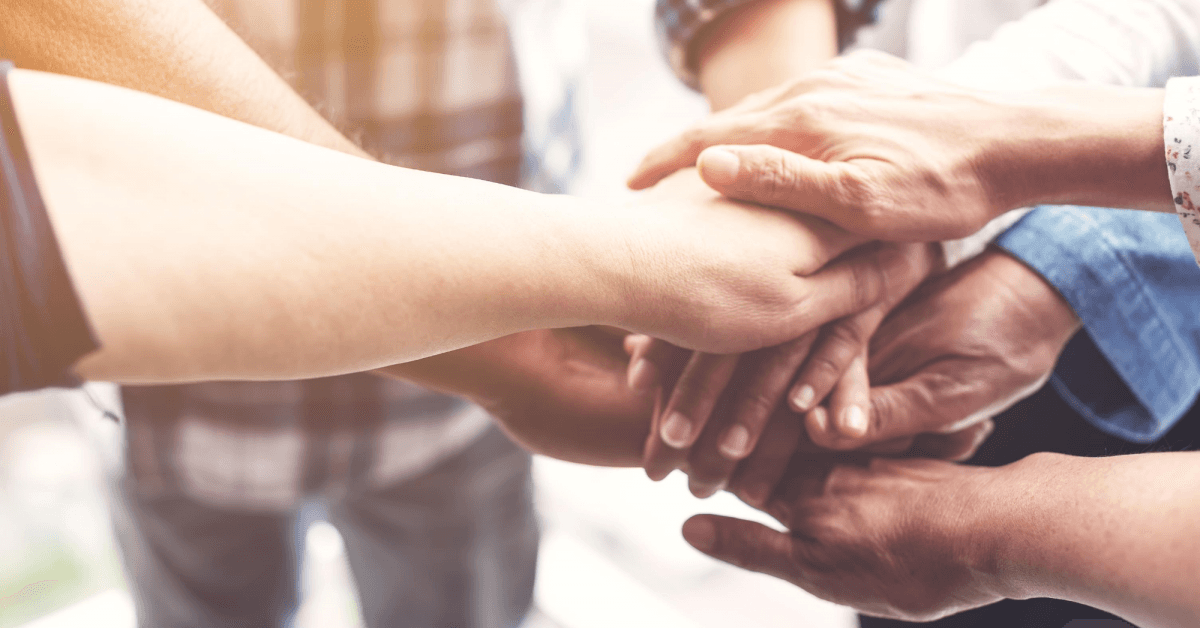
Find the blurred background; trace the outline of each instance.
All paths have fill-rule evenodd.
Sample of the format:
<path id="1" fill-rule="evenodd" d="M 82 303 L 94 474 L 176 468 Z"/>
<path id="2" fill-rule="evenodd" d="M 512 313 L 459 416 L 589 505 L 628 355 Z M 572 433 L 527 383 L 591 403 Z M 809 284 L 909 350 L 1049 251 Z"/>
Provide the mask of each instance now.
<path id="1" fill-rule="evenodd" d="M 702 502 L 691 497 L 678 473 L 659 484 L 650 483 L 641 471 L 597 469 L 538 458 L 534 471 L 543 535 L 534 607 L 526 628 L 653 627 L 657 628 L 735 626 L 742 628 L 797 626 L 845 628 L 855 625 L 851 612 L 818 600 L 781 581 L 723 566 L 690 549 L 678 533 L 683 520 L 697 512 L 713 512 L 766 520 L 726 494 Z M 104 465 L 116 464 L 118 430 L 80 390 L 17 396 L 0 400 L 0 627 L 53 628 L 63 627 L 132 628 L 135 624 L 132 602 L 126 592 L 105 504 Z M 595 198 L 615 198 L 627 193 L 622 182 L 645 151 L 707 112 L 704 101 L 677 82 L 657 52 L 652 25 L 653 0 L 587 0 L 590 53 L 585 111 L 585 173 L 574 192 Z M 307 528 L 302 579 L 303 601 L 295 624 L 300 628 L 353 628 L 362 625 L 340 535 L 334 527 L 318 519 Z M 96 385 L 90 393 L 100 399 L 112 392 Z"/>

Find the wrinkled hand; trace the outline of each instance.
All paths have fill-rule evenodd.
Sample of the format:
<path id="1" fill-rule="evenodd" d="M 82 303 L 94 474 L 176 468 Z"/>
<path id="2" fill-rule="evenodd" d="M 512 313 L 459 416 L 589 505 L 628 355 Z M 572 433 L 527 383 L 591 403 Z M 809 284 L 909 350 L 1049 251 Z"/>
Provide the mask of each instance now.
<path id="1" fill-rule="evenodd" d="M 516 442 L 535 452 L 573 462 L 604 466 L 639 466 L 654 403 L 653 396 L 628 388 L 626 374 L 627 358 L 621 346 L 625 334 L 597 327 L 577 328 L 523 332 L 467 348 L 381 370 L 383 374 L 414 382 L 426 387 L 468 398 L 486 409 Z"/>
<path id="2" fill-rule="evenodd" d="M 929 621 L 1003 599 L 998 587 L 988 576 L 984 548 L 976 547 L 971 531 L 979 528 L 977 503 L 990 498 L 988 487 L 1003 471 L 924 459 L 875 459 L 866 466 L 848 463 L 830 464 L 796 458 L 781 488 L 764 509 L 788 528 L 789 532 L 777 531 L 758 523 L 711 515 L 698 515 L 685 522 L 682 535 L 698 550 L 732 565 L 782 578 L 821 598 L 854 608 L 864 614 L 914 621 Z"/>
<path id="3" fill-rule="evenodd" d="M 881 240 L 928 241 L 962 237 L 977 231 L 992 218 L 1021 204 L 1014 197 L 1021 181 L 991 181 L 1023 164 L 1002 162 L 1015 159 L 1011 145 L 1013 135 L 1037 123 L 1025 102 L 1013 96 L 971 90 L 939 79 L 896 58 L 866 50 L 835 59 L 829 65 L 782 86 L 752 96 L 731 108 L 716 114 L 650 153 L 630 180 L 630 186 L 640 190 L 676 170 L 697 164 L 706 183 L 729 197 L 823 217 L 851 231 Z"/>
<path id="4" fill-rule="evenodd" d="M 991 248 L 978 258 L 930 282 L 896 310 L 873 337 L 870 355 L 871 400 L 866 429 L 853 433 L 808 421 L 808 433 L 814 442 L 828 449 L 848 450 L 922 433 L 949 433 L 984 422 L 1040 388 L 1048 378 L 1064 346 L 1080 327 L 1080 322 L 1065 299 L 1037 273 L 998 248 Z"/>
<path id="5" fill-rule="evenodd" d="M 631 354 L 631 384 L 642 390 L 662 386 L 670 395 L 656 416 L 655 427 L 648 439 L 644 466 L 652 479 L 660 479 L 676 468 L 684 468 L 690 476 L 692 492 L 701 497 L 710 495 L 725 487 L 738 463 L 754 450 L 771 419 L 801 421 L 800 417 L 778 412 L 788 387 L 792 386 L 791 404 L 796 411 L 824 413 L 824 408 L 813 406 L 828 396 L 838 419 L 865 428 L 870 388 L 866 375 L 866 349 L 869 338 L 887 313 L 929 275 L 941 268 L 940 248 L 935 245 L 875 245 L 891 247 L 903 262 L 903 271 L 892 275 L 878 301 L 863 311 L 826 325 L 820 332 L 815 330 L 783 345 L 741 355 L 715 355 L 699 353 L 691 355 L 664 342 L 632 337 L 626 344 Z M 905 450 L 907 444 L 891 443 L 887 451 Z M 848 284 L 841 289 L 851 293 L 856 287 Z"/>

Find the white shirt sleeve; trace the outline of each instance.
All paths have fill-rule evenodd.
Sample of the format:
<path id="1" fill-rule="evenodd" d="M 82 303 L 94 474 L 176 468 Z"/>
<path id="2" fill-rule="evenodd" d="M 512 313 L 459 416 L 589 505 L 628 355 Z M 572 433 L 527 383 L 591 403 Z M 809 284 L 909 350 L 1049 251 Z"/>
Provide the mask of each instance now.
<path id="1" fill-rule="evenodd" d="M 1075 80 L 1127 86 L 1160 87 L 1171 77 L 1200 74 L 1200 0 L 1054 0 L 999 28 L 990 39 L 972 44 L 960 57 L 939 72 L 942 76 L 975 88 L 1001 90 L 1032 89 L 1066 80 Z M 1000 217 L 972 237 L 943 243 L 948 265 L 952 266 L 974 256 L 1029 210 L 1016 210 Z"/>
<path id="2" fill-rule="evenodd" d="M 1054 0 L 997 29 L 990 39 L 975 43 L 944 70 L 944 76 L 975 87 L 989 89 L 1029 89 L 1065 80 L 1078 80 L 1107 84 L 1146 87 L 1162 87 L 1170 77 L 1200 74 L 1200 2 L 1191 0 Z"/>
<path id="3" fill-rule="evenodd" d="M 1200 202 L 1200 77 L 1174 78 L 1167 83 L 1164 102 L 1163 127 L 1167 166 L 1170 185 L 1176 209 L 1198 264 L 1200 264 L 1200 211 L 1195 204 Z"/>

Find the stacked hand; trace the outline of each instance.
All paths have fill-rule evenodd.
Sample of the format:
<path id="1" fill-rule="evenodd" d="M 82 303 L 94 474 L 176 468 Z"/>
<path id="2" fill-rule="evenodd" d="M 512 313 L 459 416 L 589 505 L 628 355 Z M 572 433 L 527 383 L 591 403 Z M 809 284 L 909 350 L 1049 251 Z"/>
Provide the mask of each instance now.
<path id="1" fill-rule="evenodd" d="M 722 353 L 747 351 L 773 346 L 808 333 L 826 323 L 870 308 L 893 293 L 895 284 L 915 284 L 910 275 L 936 263 L 912 248 L 896 244 L 858 246 L 867 241 L 821 219 L 727 200 L 703 184 L 693 169 L 686 169 L 668 177 L 633 203 L 638 217 L 627 253 L 639 280 L 654 282 L 641 291 L 630 290 L 628 295 L 655 294 L 656 299 L 621 303 L 624 308 L 633 310 L 635 329 L 684 347 Z"/>
<path id="2" fill-rule="evenodd" d="M 1070 85 L 1028 92 L 989 92 L 958 86 L 880 52 L 864 51 L 847 55 L 784 85 L 747 98 L 739 104 L 714 115 L 650 153 L 630 180 L 631 187 L 642 189 L 680 168 L 697 165 L 706 183 L 729 197 L 820 216 L 855 233 L 888 240 L 925 241 L 968 236 L 1008 209 L 1053 202 L 1172 211 L 1170 190 L 1162 160 L 1161 94 L 1155 90 L 1124 89 L 1094 85 Z M 1104 101 L 1102 116 L 1091 104 Z"/>
<path id="3" fill-rule="evenodd" d="M 652 432 L 647 449 L 648 461 L 666 455 L 693 476 L 693 489 L 703 495 L 727 482 L 730 491 L 785 523 L 791 534 L 776 532 L 749 522 L 705 516 L 687 524 L 684 535 L 699 549 L 733 564 L 783 577 L 819 596 L 874 614 L 911 619 L 929 619 L 998 599 L 971 576 L 971 566 L 953 562 L 963 557 L 951 540 L 934 533 L 954 526 L 945 520 L 963 514 L 944 505 L 975 478 L 976 469 L 925 459 L 877 461 L 864 467 L 865 452 L 950 459 L 967 458 L 991 431 L 990 418 L 1038 388 L 1049 374 L 1063 347 L 1080 325 L 1064 299 L 1032 270 L 995 248 L 971 262 L 929 281 L 895 309 L 873 336 L 842 336 L 846 356 L 869 350 L 867 371 L 871 382 L 864 426 L 827 419 L 836 415 L 817 407 L 800 416 L 774 398 L 758 397 L 768 381 L 773 391 L 788 386 L 791 374 L 783 366 L 802 364 L 811 339 L 744 356 L 715 381 L 726 389 L 682 391 L 694 399 L 762 400 L 770 417 L 753 453 L 743 459 L 728 454 L 711 435 L 737 419 L 744 400 L 716 406 L 738 410 L 714 413 L 691 449 L 675 449 Z M 656 371 L 679 369 L 679 352 L 663 351 L 660 345 L 637 339 L 627 342 L 639 357 L 660 358 Z M 690 408 L 677 386 L 671 398 Z M 715 360 L 697 355 L 686 366 Z M 799 367 L 800 382 L 805 382 L 807 366 Z M 838 404 L 836 389 L 827 403 Z"/>
<path id="4" fill-rule="evenodd" d="M 1066 301 L 1036 273 L 997 248 L 946 273 L 939 246 L 919 241 L 967 235 L 1036 192 L 1011 186 L 1013 175 L 1037 189 L 1037 181 L 999 161 L 981 162 L 1007 140 L 986 130 L 1046 124 L 1053 116 L 1021 98 L 973 92 L 925 75 L 894 59 L 868 54 L 845 59 L 782 88 L 746 100 L 651 154 L 631 183 L 634 187 L 657 186 L 637 202 L 651 206 L 647 217 L 690 211 L 699 229 L 685 233 L 679 251 L 703 240 L 686 278 L 716 278 L 680 288 L 685 302 L 647 305 L 648 336 L 627 336 L 629 410 L 653 412 L 641 462 L 654 480 L 683 468 L 701 498 L 724 488 L 781 521 L 789 533 L 727 518 L 703 517 L 688 522 L 684 534 L 697 548 L 725 561 L 787 579 L 817 595 L 878 615 L 927 620 L 997 600 L 1001 595 L 949 531 L 970 516 L 973 498 L 990 473 L 948 462 L 968 459 L 992 431 L 992 418 L 1042 385 L 1079 323 Z M 765 225 L 776 226 L 769 239 L 754 242 L 762 253 L 746 258 L 750 236 L 761 237 Z M 714 194 L 792 210 L 791 216 L 722 199 Z M 869 237 L 910 243 L 869 242 Z M 604 379 L 614 389 L 611 368 Z"/>

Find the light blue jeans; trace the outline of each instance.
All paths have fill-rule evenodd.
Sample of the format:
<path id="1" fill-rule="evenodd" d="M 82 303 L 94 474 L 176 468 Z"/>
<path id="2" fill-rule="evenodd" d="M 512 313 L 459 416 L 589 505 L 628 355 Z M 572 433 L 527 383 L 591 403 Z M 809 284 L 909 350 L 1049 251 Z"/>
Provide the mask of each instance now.
<path id="1" fill-rule="evenodd" d="M 512 628 L 520 623 L 531 606 L 539 533 L 533 509 L 529 457 L 493 426 L 475 443 L 421 475 L 379 491 L 352 485 L 347 494 L 328 504 L 329 519 L 344 536 L 349 562 L 358 586 L 364 619 L 369 628 Z M 214 508 L 178 494 L 144 497 L 128 473 L 113 485 L 114 522 L 142 628 L 255 628 L 288 626 L 298 603 L 298 517 L 302 503 L 291 513 L 253 513 Z"/>

